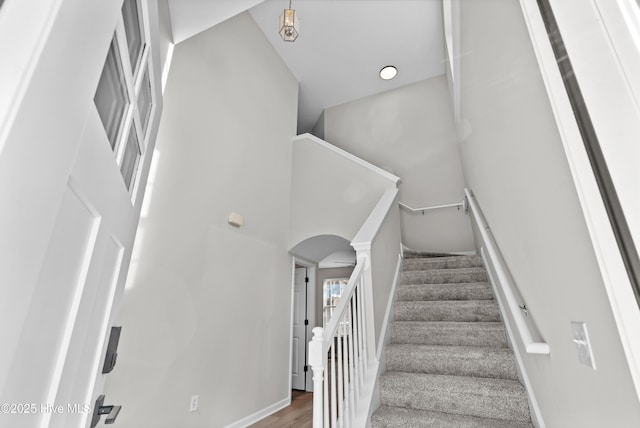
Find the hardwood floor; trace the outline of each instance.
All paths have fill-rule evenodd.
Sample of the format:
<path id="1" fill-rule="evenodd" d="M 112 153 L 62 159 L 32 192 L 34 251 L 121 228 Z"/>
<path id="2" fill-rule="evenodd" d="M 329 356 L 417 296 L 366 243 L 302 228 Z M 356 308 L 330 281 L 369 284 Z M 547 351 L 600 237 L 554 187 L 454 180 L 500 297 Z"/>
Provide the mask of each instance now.
<path id="1" fill-rule="evenodd" d="M 292 400 L 291 405 L 277 412 L 270 416 L 265 418 L 250 427 L 253 428 L 312 428 L 312 422 L 313 394 L 308 392 L 292 390 Z"/>

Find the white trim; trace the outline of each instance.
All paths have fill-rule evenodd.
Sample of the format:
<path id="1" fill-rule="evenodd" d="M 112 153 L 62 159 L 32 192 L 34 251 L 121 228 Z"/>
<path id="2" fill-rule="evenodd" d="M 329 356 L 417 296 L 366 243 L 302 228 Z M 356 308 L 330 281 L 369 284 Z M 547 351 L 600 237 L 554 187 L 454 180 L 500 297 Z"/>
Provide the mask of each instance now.
<path id="1" fill-rule="evenodd" d="M 377 357 L 378 365 L 375 370 L 375 378 L 374 389 L 370 393 L 371 399 L 368 405 L 368 415 L 365 427 L 370 427 L 370 420 L 372 415 L 380 405 L 379 386 L 378 384 L 380 376 L 386 371 L 386 358 L 384 353 L 384 349 L 390 342 L 390 323 L 393 306 L 396 301 L 396 292 L 399 276 L 401 270 L 403 258 L 402 253 L 402 244 L 401 251 L 398 255 L 398 259 L 392 287 L 390 293 L 378 341 Z"/>
<path id="2" fill-rule="evenodd" d="M 611 47 L 615 51 L 617 60 L 620 65 L 620 69 L 633 96 L 637 108 L 640 108 L 640 80 L 639 76 L 640 70 L 640 5 L 634 0 L 594 0 L 599 16 L 602 20 L 604 28 L 610 40 Z"/>
<path id="3" fill-rule="evenodd" d="M 292 368 L 293 354 L 292 356 L 293 348 L 293 327 L 294 305 L 295 281 L 295 269 L 296 261 L 295 257 L 292 257 L 291 280 L 290 308 L 289 327 L 289 350 L 288 354 L 289 356 L 289 360 L 287 368 L 288 384 L 289 397 L 290 397 L 292 388 Z"/>
<path id="4" fill-rule="evenodd" d="M 391 312 L 395 301 L 396 289 L 402 264 L 403 259 L 401 254 L 398 254 L 398 260 L 394 276 L 394 278 L 387 305 L 380 332 L 380 336 L 378 339 L 378 344 L 377 355 L 378 361 L 382 361 L 381 360 L 382 353 L 387 343 L 385 343 L 388 336 L 389 321 L 391 317 Z"/>
<path id="5" fill-rule="evenodd" d="M 466 256 L 473 256 L 478 255 L 477 251 L 473 250 L 475 251 L 470 251 L 452 252 L 448 254 Z"/>
<path id="6" fill-rule="evenodd" d="M 307 300 L 306 304 L 307 308 L 307 319 L 309 322 L 306 329 L 307 330 L 306 357 L 305 363 L 309 368 L 306 375 L 306 385 L 305 392 L 313 392 L 313 383 L 312 379 L 313 375 L 312 370 L 310 370 L 308 344 L 311 340 L 313 336 L 312 330 L 316 325 L 316 315 L 315 311 L 316 307 L 316 267 L 315 263 L 298 257 L 294 255 L 294 264 L 293 268 L 294 286 L 295 288 L 295 265 L 297 264 L 303 266 L 307 269 L 307 276 L 309 279 L 309 283 L 306 290 L 307 296 Z"/>
<path id="7" fill-rule="evenodd" d="M 307 326 L 307 333 L 306 356 L 306 364 L 308 367 L 306 378 L 306 392 L 313 392 L 313 379 L 312 381 L 313 374 L 310 368 L 309 359 L 308 343 L 313 337 L 312 329 L 316 326 L 316 283 L 316 266 L 307 266 L 307 275 L 309 279 L 309 282 L 307 286 L 307 318 L 309 322 Z"/>
<path id="8" fill-rule="evenodd" d="M 640 397 L 640 338 L 635 331 L 640 322 L 640 312 L 628 277 L 596 182 L 573 113 L 556 60 L 548 39 L 545 27 L 535 0 L 519 0 L 548 96 L 556 121 L 587 227 L 621 340 L 637 395 Z M 554 8 L 571 7 L 571 2 L 553 2 Z M 583 13 L 591 9 L 585 5 Z M 580 32 L 574 29 L 575 34 Z"/>
<path id="9" fill-rule="evenodd" d="M 166 85 L 172 61 L 174 50 L 175 44 L 170 43 L 167 52 L 164 65 L 162 71 L 161 82 L 162 94 L 164 95 Z"/>
<path id="10" fill-rule="evenodd" d="M 284 399 L 269 406 L 244 418 L 228 425 L 224 428 L 244 428 L 257 422 L 288 406 L 291 404 L 291 396 L 289 393 L 289 397 Z"/>
<path id="11" fill-rule="evenodd" d="M 385 191 L 366 220 L 351 242 L 352 247 L 357 251 L 365 251 L 371 249 L 371 243 L 377 234 L 381 226 L 395 201 L 399 191 L 396 187 L 396 189 L 389 189 Z"/>
<path id="12" fill-rule="evenodd" d="M 315 143 L 325 148 L 330 150 L 346 159 L 359 165 L 381 176 L 382 177 L 391 181 L 397 185 L 401 182 L 400 178 L 366 161 L 315 136 L 309 133 L 305 133 L 297 136 L 292 139 L 294 143 L 301 140 L 307 140 Z"/>
<path id="13" fill-rule="evenodd" d="M 532 424 L 537 428 L 546 428 L 542 415 L 535 393 L 530 381 L 520 352 L 516 349 L 511 349 L 515 356 L 518 367 L 518 371 L 521 377 L 521 381 L 524 385 L 530 405 Z M 489 266 L 494 264 L 488 262 L 484 251 L 484 247 L 481 247 L 481 256 L 496 298 L 502 314 L 506 314 L 507 312 L 500 294 L 496 285 L 496 280 Z M 507 316 L 502 316 L 509 339 L 509 343 L 511 343 L 513 348 L 517 342 L 514 335 L 510 320 Z"/>

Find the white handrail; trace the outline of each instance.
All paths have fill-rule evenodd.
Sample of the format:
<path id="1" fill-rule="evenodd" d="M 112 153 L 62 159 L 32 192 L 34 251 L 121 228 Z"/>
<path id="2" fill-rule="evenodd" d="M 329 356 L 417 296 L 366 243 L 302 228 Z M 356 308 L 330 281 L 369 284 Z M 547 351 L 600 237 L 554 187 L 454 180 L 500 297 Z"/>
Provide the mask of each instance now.
<path id="1" fill-rule="evenodd" d="M 329 321 L 325 328 L 317 327 L 313 329 L 314 336 L 309 344 L 309 363 L 313 372 L 314 395 L 313 400 L 313 428 L 364 426 L 373 394 L 378 365 L 375 347 L 375 322 L 374 315 L 371 250 L 372 244 L 392 207 L 396 207 L 395 202 L 399 189 L 389 189 L 382 196 L 362 226 L 351 244 L 357 251 L 357 263 Z"/>
<path id="2" fill-rule="evenodd" d="M 420 208 L 413 208 L 399 201 L 399 206 L 413 213 L 420 212 L 424 215 L 425 210 L 426 211 L 436 210 L 440 209 L 454 207 L 459 207 L 457 208 L 463 207 L 463 202 L 431 206 L 424 207 Z"/>
<path id="3" fill-rule="evenodd" d="M 381 226 L 395 199 L 398 193 L 398 189 L 387 189 L 384 193 L 374 208 L 353 239 L 351 245 L 358 251 L 359 248 L 365 249 L 366 246 L 371 244 Z"/>
<path id="4" fill-rule="evenodd" d="M 497 283 L 501 288 L 506 300 L 506 305 L 513 317 L 518 331 L 525 346 L 526 352 L 532 354 L 542 354 L 546 355 L 550 353 L 550 347 L 546 342 L 534 341 L 532 334 L 521 310 L 525 305 L 519 305 L 512 289 L 513 285 L 506 272 L 506 268 L 502 265 L 499 251 L 495 244 L 489 228 L 485 221 L 478 205 L 472 193 L 467 189 L 465 189 L 465 196 L 472 215 L 490 258 L 493 262 L 493 266 L 498 279 Z"/>
<path id="5" fill-rule="evenodd" d="M 360 279 L 362 271 L 366 263 L 365 257 L 361 256 L 358 260 L 346 287 L 345 288 L 333 312 L 336 316 L 332 316 L 324 329 L 325 337 L 331 337 L 335 335 L 340 325 L 340 319 L 339 315 L 343 313 L 347 308 L 348 302 L 352 297 L 356 289 L 356 282 Z M 329 351 L 330 339 L 325 339 L 323 346 L 324 347 L 323 351 Z"/>

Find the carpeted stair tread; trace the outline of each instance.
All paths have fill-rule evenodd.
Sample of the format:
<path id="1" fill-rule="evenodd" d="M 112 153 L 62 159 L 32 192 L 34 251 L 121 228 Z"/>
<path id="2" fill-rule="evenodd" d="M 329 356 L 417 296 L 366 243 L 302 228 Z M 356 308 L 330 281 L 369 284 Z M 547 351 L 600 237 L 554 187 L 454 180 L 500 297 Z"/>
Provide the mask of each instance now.
<path id="1" fill-rule="evenodd" d="M 408 344 L 391 344 L 386 347 L 386 360 L 387 370 L 393 371 L 412 372 L 476 377 L 508 379 L 518 379 L 514 356 L 508 348 L 498 347 L 441 346 Z"/>
<path id="2" fill-rule="evenodd" d="M 492 300 L 453 300 L 449 301 L 399 301 L 394 304 L 395 314 L 396 321 L 459 321 L 464 322 L 479 321 L 483 322 L 500 321 L 500 316 L 498 307 L 496 302 Z"/>
<path id="3" fill-rule="evenodd" d="M 390 344 L 385 347 L 386 372 L 379 379 L 381 406 L 371 418 L 371 427 L 434 428 L 532 428 L 526 392 L 518 380 L 518 374 L 514 355 L 508 347 L 506 334 L 487 274 L 479 256 L 458 256 L 447 254 L 406 253 L 396 292 L 396 298 L 390 330 Z"/>
<path id="4" fill-rule="evenodd" d="M 430 269 L 446 269 L 472 267 L 482 267 L 482 260 L 480 256 L 472 256 L 453 256 L 445 257 L 423 258 L 419 258 L 403 259 L 403 271 L 410 271 Z"/>
<path id="5" fill-rule="evenodd" d="M 403 343 L 450 346 L 474 346 L 507 347 L 506 331 L 502 322 L 432 322 L 410 321 L 396 321 L 391 324 L 391 343 Z"/>
<path id="6" fill-rule="evenodd" d="M 382 405 L 456 414 L 463 414 L 480 417 L 525 422 L 530 422 L 528 403 L 525 390 L 519 382 L 514 380 L 479 378 L 471 377 L 388 371 L 380 377 L 380 392 Z"/>
<path id="7" fill-rule="evenodd" d="M 485 269 L 481 267 L 466 267 L 464 268 L 440 269 L 435 269 L 411 271 L 404 271 L 400 273 L 399 284 L 457 283 L 478 282 L 486 282 L 488 279 Z"/>
<path id="8" fill-rule="evenodd" d="M 484 282 L 473 282 L 471 283 L 428 284 L 409 284 L 397 286 L 397 299 L 400 301 L 441 300 L 491 300 L 494 298 L 490 283 Z"/>
<path id="9" fill-rule="evenodd" d="M 477 417 L 419 410 L 394 407 L 381 406 L 373 415 L 371 421 L 372 428 L 534 428 L 530 423 Z"/>

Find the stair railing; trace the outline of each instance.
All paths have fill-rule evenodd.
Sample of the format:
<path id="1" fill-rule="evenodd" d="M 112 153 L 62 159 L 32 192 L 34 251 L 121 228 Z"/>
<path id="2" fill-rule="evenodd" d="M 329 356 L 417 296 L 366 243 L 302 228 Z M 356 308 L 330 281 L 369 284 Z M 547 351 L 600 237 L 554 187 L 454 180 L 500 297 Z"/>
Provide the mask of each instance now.
<path id="1" fill-rule="evenodd" d="M 412 213 L 416 213 L 421 212 L 423 216 L 426 211 L 430 211 L 435 210 L 456 207 L 458 210 L 463 207 L 463 202 L 445 204 L 439 205 L 429 206 L 418 208 L 413 208 L 406 204 L 399 202 L 399 206 L 404 209 Z"/>
<path id="2" fill-rule="evenodd" d="M 513 290 L 515 286 L 512 281 L 507 269 L 502 262 L 502 257 L 488 226 L 473 194 L 469 189 L 465 189 L 465 206 L 470 212 L 480 234 L 483 242 L 482 254 L 486 266 L 488 261 L 485 258 L 485 249 L 497 277 L 497 281 L 493 281 L 493 275 L 487 265 L 487 271 L 495 286 L 499 286 L 506 301 L 506 307 L 512 315 L 515 323 L 516 328 L 523 342 L 526 352 L 532 354 L 550 354 L 550 348 L 547 343 L 533 339 L 534 335 L 527 322 L 526 317 L 528 317 L 529 309 L 524 303 L 520 304 L 517 299 Z M 500 295 L 495 296 L 500 300 Z"/>
<path id="3" fill-rule="evenodd" d="M 352 242 L 357 254 L 357 263 L 351 276 L 326 327 L 315 327 L 313 339 L 309 344 L 309 363 L 313 372 L 313 428 L 350 427 L 365 426 L 368 417 L 378 369 L 376 346 L 372 268 L 372 244 L 392 207 L 396 207 L 397 189 L 390 189 L 385 192 Z"/>

